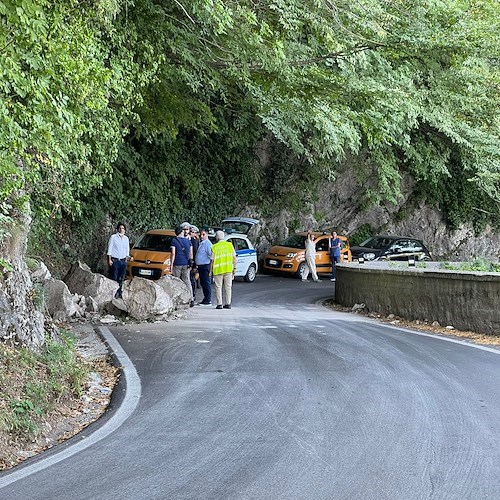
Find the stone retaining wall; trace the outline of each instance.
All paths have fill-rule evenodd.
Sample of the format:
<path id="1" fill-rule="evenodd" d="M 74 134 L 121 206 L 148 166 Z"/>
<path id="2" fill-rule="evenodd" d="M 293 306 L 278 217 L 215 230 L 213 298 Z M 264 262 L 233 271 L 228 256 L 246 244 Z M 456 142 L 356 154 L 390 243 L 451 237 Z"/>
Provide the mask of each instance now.
<path id="1" fill-rule="evenodd" d="M 409 268 L 406 264 L 393 269 L 389 263 L 356 264 L 339 264 L 337 268 L 336 294 L 335 301 L 344 306 L 351 307 L 355 304 L 364 303 L 368 310 L 385 314 L 394 314 L 410 320 L 419 320 L 437 321 L 443 326 L 451 325 L 458 329 L 493 334 L 500 334 L 500 273 L 485 273 L 415 268 Z"/>

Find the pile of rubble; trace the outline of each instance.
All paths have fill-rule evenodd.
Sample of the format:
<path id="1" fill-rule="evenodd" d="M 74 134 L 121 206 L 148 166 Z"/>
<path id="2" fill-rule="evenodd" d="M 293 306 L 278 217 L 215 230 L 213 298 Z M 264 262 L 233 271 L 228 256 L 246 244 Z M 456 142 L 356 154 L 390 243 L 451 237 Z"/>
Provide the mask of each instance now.
<path id="1" fill-rule="evenodd" d="M 75 262 L 62 281 L 53 278 L 45 265 L 41 263 L 30 273 L 35 288 L 42 289 L 46 311 L 55 322 L 66 322 L 72 319 L 85 319 L 90 320 L 115 316 L 127 316 L 136 320 L 158 320 L 165 319 L 177 310 L 188 308 L 191 297 L 190 292 L 185 284 L 179 279 L 170 275 L 163 277 L 157 281 L 153 281 L 141 278 L 135 278 L 129 281 L 125 281 L 122 288 L 122 298 L 114 298 L 115 293 L 118 287 L 117 283 L 101 274 L 93 273 L 87 265 L 81 262 Z"/>

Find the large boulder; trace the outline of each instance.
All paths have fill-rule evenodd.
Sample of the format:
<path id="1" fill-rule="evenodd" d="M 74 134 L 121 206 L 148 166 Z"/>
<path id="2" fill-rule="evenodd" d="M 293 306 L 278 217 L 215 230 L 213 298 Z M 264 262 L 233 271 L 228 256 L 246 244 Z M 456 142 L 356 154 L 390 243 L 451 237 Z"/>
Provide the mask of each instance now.
<path id="1" fill-rule="evenodd" d="M 85 306 L 82 308 L 79 302 L 81 298 L 77 295 L 72 295 L 64 282 L 51 278 L 46 280 L 43 286 L 45 291 L 45 302 L 47 310 L 52 318 L 57 321 L 65 321 L 74 316 L 80 317 L 84 314 Z"/>
<path id="2" fill-rule="evenodd" d="M 175 308 L 176 309 L 188 307 L 191 299 L 191 293 L 184 282 L 180 279 L 171 275 L 166 275 L 155 282 L 170 296 Z"/>
<path id="3" fill-rule="evenodd" d="M 112 301 L 118 286 L 116 282 L 100 274 L 92 272 L 90 268 L 84 263 L 78 261 L 73 264 L 63 280 L 67 285 L 70 291 L 86 297 L 92 297 L 100 310 L 106 304 Z"/>
<path id="4" fill-rule="evenodd" d="M 134 278 L 133 280 L 125 282 L 123 288 L 123 299 L 130 317 L 140 320 L 147 320 L 170 314 L 174 311 L 174 305 L 170 295 L 153 281 L 142 278 Z"/>

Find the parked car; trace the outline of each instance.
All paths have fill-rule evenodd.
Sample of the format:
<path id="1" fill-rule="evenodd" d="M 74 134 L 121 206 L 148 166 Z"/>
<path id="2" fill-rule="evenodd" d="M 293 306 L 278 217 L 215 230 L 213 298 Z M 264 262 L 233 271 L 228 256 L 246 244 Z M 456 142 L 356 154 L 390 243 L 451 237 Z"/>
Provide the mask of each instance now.
<path id="1" fill-rule="evenodd" d="M 144 233 L 130 251 L 131 258 L 127 266 L 127 278 L 130 279 L 136 276 L 156 280 L 172 272 L 171 251 L 171 243 L 175 235 L 175 231 L 171 229 L 154 229 Z M 246 235 L 252 227 L 260 221 L 255 219 L 242 217 L 227 217 L 222 221 L 221 228 L 225 233 L 225 239 L 231 241 L 236 250 L 237 260 L 236 277 L 243 277 L 246 282 L 253 282 L 258 271 L 257 253 L 253 245 Z M 208 231 L 210 239 L 215 242 L 215 228 Z"/>
<path id="2" fill-rule="evenodd" d="M 258 270 L 257 253 L 253 245 L 245 234 L 233 232 L 225 233 L 225 240 L 231 242 L 235 248 L 237 261 L 235 277 L 242 277 L 247 282 L 254 282 Z M 215 232 L 212 230 L 209 234 L 209 239 L 215 244 Z"/>
<path id="3" fill-rule="evenodd" d="M 156 229 L 145 232 L 134 245 L 130 251 L 131 258 L 127 266 L 127 279 L 138 276 L 139 277 L 156 280 L 166 275 L 171 273 L 171 244 L 172 240 L 175 236 L 175 230 L 166 230 Z"/>
<path id="4" fill-rule="evenodd" d="M 351 247 L 352 256 L 355 261 L 362 257 L 367 261 L 382 260 L 407 260 L 412 256 L 415 260 L 428 261 L 432 260 L 432 256 L 422 241 L 414 238 L 404 236 L 382 235 L 376 235 L 367 239 L 358 246 Z"/>
<path id="5" fill-rule="evenodd" d="M 301 279 L 305 273 L 306 264 L 305 261 L 305 243 L 307 236 L 307 232 L 299 232 L 290 236 L 280 245 L 272 246 L 264 257 L 264 269 L 268 272 L 280 272 L 292 274 Z M 329 244 L 330 234 L 323 232 L 314 232 L 316 239 L 316 265 L 318 273 L 331 273 L 331 264 L 329 250 Z M 352 259 L 348 238 L 340 234 L 339 236 L 343 243 L 341 254 L 340 262 L 351 261 Z"/>

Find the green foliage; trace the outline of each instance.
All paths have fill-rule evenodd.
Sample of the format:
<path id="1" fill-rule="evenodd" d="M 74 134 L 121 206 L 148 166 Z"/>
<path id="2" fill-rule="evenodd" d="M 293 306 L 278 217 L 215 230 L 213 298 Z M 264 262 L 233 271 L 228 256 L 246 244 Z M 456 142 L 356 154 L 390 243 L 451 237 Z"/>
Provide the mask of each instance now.
<path id="1" fill-rule="evenodd" d="M 468 170 L 464 169 L 455 155 L 450 155 L 447 172 L 436 176 L 435 182 L 439 184 L 439 190 L 435 183 L 419 183 L 415 194 L 425 198 L 428 202 L 433 203 L 443 211 L 450 226 L 457 229 L 463 221 L 472 221 L 476 233 L 480 233 L 488 223 L 500 229 L 500 205 L 476 184 L 470 181 Z"/>
<path id="2" fill-rule="evenodd" d="M 201 224 L 213 224 L 243 205 L 256 200 L 259 193 L 258 171 L 255 167 L 256 158 L 254 148 L 260 129 L 239 131 L 228 120 L 224 125 L 224 133 L 205 134 L 180 132 L 175 141 L 157 138 L 148 143 L 132 141 L 122 149 L 117 163 L 113 182 L 95 192 L 85 205 L 82 219 L 90 222 L 108 212 L 116 220 L 127 220 L 132 228 L 138 232 L 157 227 L 173 227 L 186 219 Z"/>
<path id="3" fill-rule="evenodd" d="M 376 229 L 369 224 L 364 224 L 358 228 L 356 232 L 349 236 L 349 241 L 351 246 L 355 246 L 360 244 L 368 238 L 376 233 Z"/>
<path id="4" fill-rule="evenodd" d="M 194 0 L 188 3 L 147 0 L 95 0 L 82 6 L 78 0 L 45 0 L 0 1 L 0 197 L 0 238 L 6 237 L 9 223 L 31 204 L 37 219 L 68 215 L 86 224 L 107 214 L 127 220 L 137 227 L 170 226 L 180 219 L 208 221 L 253 201 L 271 213 L 276 203 L 298 210 L 312 199 L 318 179 L 333 177 L 346 154 L 360 155 L 352 175 L 376 179 L 367 196 L 367 203 L 398 200 L 402 175 L 409 173 L 416 178 L 423 193 L 436 193 L 435 201 L 446 209 L 452 225 L 471 218 L 477 227 L 498 218 L 500 198 L 499 100 L 498 37 L 499 4 L 494 0 L 464 0 L 459 2 L 367 0 L 317 2 L 313 0 Z M 262 172 L 251 149 L 265 135 L 278 145 L 269 172 Z"/>
<path id="5" fill-rule="evenodd" d="M 13 267 L 9 262 L 5 260 L 0 258 L 0 272 L 4 273 L 7 272 L 13 271 L 14 268 Z"/>
<path id="6" fill-rule="evenodd" d="M 46 291 L 42 284 L 34 283 L 32 289 L 32 295 L 33 303 L 38 310 L 44 312 L 46 301 Z"/>
<path id="7" fill-rule="evenodd" d="M 0 30 L 0 153 L 0 175 L 2 179 L 2 193 L 21 209 L 26 207 L 25 202 L 31 199 L 37 216 L 58 215 L 61 207 L 71 212 L 77 212 L 79 199 L 100 183 L 110 171 L 124 128 L 122 120 L 131 111 L 129 106 L 121 107 L 131 89 L 123 89 L 123 80 L 110 62 L 110 48 L 104 44 L 102 39 L 109 27 L 100 15 L 108 2 L 96 2 L 82 10 L 77 1 L 49 2 L 45 0 L 23 0 L 22 5 L 17 2 L 4 1 L 0 3 L 0 22 L 4 29 Z M 2 215 L 12 217 L 3 207 Z"/>
<path id="8" fill-rule="evenodd" d="M 73 395 L 79 395 L 83 392 L 85 379 L 88 375 L 89 367 L 75 356 L 75 339 L 63 332 L 61 343 L 49 339 L 42 353 L 38 354 L 23 347 L 16 349 L 12 349 L 0 343 L 0 371 L 3 375 L 0 379 L 0 386 L 3 397 L 0 401 L 0 414 L 1 430 L 16 436 L 37 436 L 39 418 L 53 410 L 55 405 L 60 399 Z M 6 386 L 7 373 L 17 381 L 13 386 Z"/>
<path id="9" fill-rule="evenodd" d="M 41 414 L 41 410 L 39 407 L 35 407 L 33 403 L 29 400 L 12 400 L 9 405 L 11 413 L 7 429 L 11 433 L 20 435 L 24 434 L 31 435 L 36 435 L 37 427 L 32 418 L 32 414 L 39 415 Z"/>
<path id="10" fill-rule="evenodd" d="M 500 263 L 495 263 L 482 258 L 478 258 L 471 262 L 458 263 L 460 264 L 446 262 L 442 264 L 442 268 L 450 270 L 469 271 L 489 272 L 493 272 L 500 273 Z"/>

